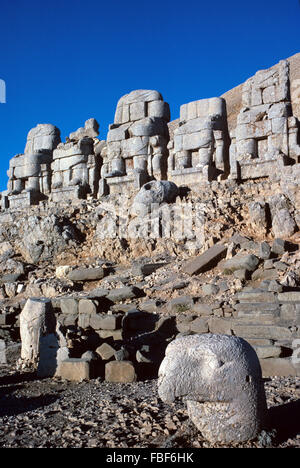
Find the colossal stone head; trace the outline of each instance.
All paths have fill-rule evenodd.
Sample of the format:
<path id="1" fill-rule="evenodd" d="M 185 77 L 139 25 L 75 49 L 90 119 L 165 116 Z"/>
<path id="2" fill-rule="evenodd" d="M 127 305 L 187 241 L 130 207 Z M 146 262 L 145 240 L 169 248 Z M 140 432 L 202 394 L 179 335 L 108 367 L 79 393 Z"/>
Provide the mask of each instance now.
<path id="1" fill-rule="evenodd" d="M 244 441 L 255 438 L 262 427 L 266 410 L 266 403 L 260 365 L 255 351 L 246 341 L 239 337 L 214 334 L 204 334 L 202 335 L 191 335 L 178 338 L 168 345 L 165 357 L 159 369 L 158 392 L 161 399 L 166 402 L 172 402 L 177 398 L 183 398 L 187 403 L 188 412 L 191 419 L 205 438 L 212 442 L 219 442 L 223 443 Z"/>
<path id="2" fill-rule="evenodd" d="M 131 213 L 137 215 L 143 215 L 149 212 L 151 205 L 156 204 L 160 205 L 166 203 L 171 203 L 175 202 L 175 200 L 179 193 L 178 187 L 173 182 L 167 181 L 150 181 L 142 186 L 135 198 L 132 206 Z"/>

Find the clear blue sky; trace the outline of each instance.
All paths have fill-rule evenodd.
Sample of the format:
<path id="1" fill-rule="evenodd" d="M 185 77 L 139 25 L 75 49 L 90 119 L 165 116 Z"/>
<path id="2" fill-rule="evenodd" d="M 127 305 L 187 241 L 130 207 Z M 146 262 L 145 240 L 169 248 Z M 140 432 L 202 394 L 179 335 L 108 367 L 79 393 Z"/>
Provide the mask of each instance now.
<path id="1" fill-rule="evenodd" d="M 149 1 L 101 0 L 14 0 L 10 1 L 0 0 L 0 78 L 6 81 L 7 89 L 7 103 L 0 106 L 0 190 L 6 189 L 7 173 L 9 158 L 24 151 L 27 132 L 38 123 L 53 123 L 61 129 L 63 139 L 83 124 L 86 119 L 94 117 L 100 122 L 100 138 L 105 139 L 108 125 L 112 122 L 117 101 L 122 95 L 139 88 L 159 90 L 170 105 L 172 120 L 178 117 L 180 105 L 193 100 L 219 95 L 244 81 L 259 69 L 268 67 L 300 51 L 300 0 L 252 0 L 248 1 L 156 0 Z"/>

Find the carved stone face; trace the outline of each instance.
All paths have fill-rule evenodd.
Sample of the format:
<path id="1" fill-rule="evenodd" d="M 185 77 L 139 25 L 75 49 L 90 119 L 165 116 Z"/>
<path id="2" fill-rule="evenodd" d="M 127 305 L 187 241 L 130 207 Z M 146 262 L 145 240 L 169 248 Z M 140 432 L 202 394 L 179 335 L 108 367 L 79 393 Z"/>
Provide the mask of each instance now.
<path id="1" fill-rule="evenodd" d="M 132 208 L 132 214 L 140 215 L 147 212 L 151 207 L 151 205 L 155 204 L 170 203 L 174 202 L 178 193 L 178 187 L 173 182 L 167 181 L 152 181 L 143 185 L 139 192 L 135 198 Z"/>
<path id="2" fill-rule="evenodd" d="M 255 436 L 260 425 L 266 404 L 262 382 L 260 365 L 254 349 L 244 340 L 237 337 L 222 335 L 205 334 L 182 337 L 172 342 L 167 348 L 165 357 L 159 370 L 158 392 L 163 401 L 171 402 L 178 398 L 182 398 L 187 401 L 189 414 L 194 423 L 209 440 L 227 441 L 232 440 L 246 440 Z"/>

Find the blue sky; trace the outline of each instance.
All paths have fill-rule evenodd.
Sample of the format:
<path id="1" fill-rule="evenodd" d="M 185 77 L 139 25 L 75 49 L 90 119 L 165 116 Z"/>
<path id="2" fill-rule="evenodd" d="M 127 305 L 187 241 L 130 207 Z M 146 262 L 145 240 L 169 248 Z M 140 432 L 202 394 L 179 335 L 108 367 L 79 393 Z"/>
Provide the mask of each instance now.
<path id="1" fill-rule="evenodd" d="M 248 2 L 234 0 L 230 1 L 172 0 L 133 1 L 71 0 L 14 0 L 10 2 L 0 0 L 0 79 L 5 80 L 7 88 L 7 103 L 0 106 L 0 191 L 6 188 L 9 158 L 24 151 L 27 132 L 38 123 L 53 123 L 60 128 L 63 140 L 72 131 L 83 125 L 86 119 L 94 117 L 100 122 L 100 138 L 105 139 L 108 126 L 113 120 L 116 103 L 120 97 L 134 89 L 158 89 L 170 105 L 172 120 L 178 117 L 180 104 L 202 98 L 217 96 L 239 84 L 260 69 L 268 67 L 300 51 L 300 0 L 252 0 Z"/>

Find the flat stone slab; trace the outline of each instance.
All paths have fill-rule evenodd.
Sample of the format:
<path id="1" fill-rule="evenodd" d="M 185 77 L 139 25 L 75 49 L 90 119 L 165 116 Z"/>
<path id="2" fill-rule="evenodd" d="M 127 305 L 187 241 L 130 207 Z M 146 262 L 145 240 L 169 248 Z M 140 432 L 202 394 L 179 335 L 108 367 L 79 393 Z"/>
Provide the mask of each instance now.
<path id="1" fill-rule="evenodd" d="M 191 276 L 208 270 L 214 267 L 220 260 L 226 256 L 227 250 L 227 246 L 220 244 L 216 244 L 201 255 L 197 257 L 186 262 L 183 266 L 182 271 L 187 274 Z"/>

